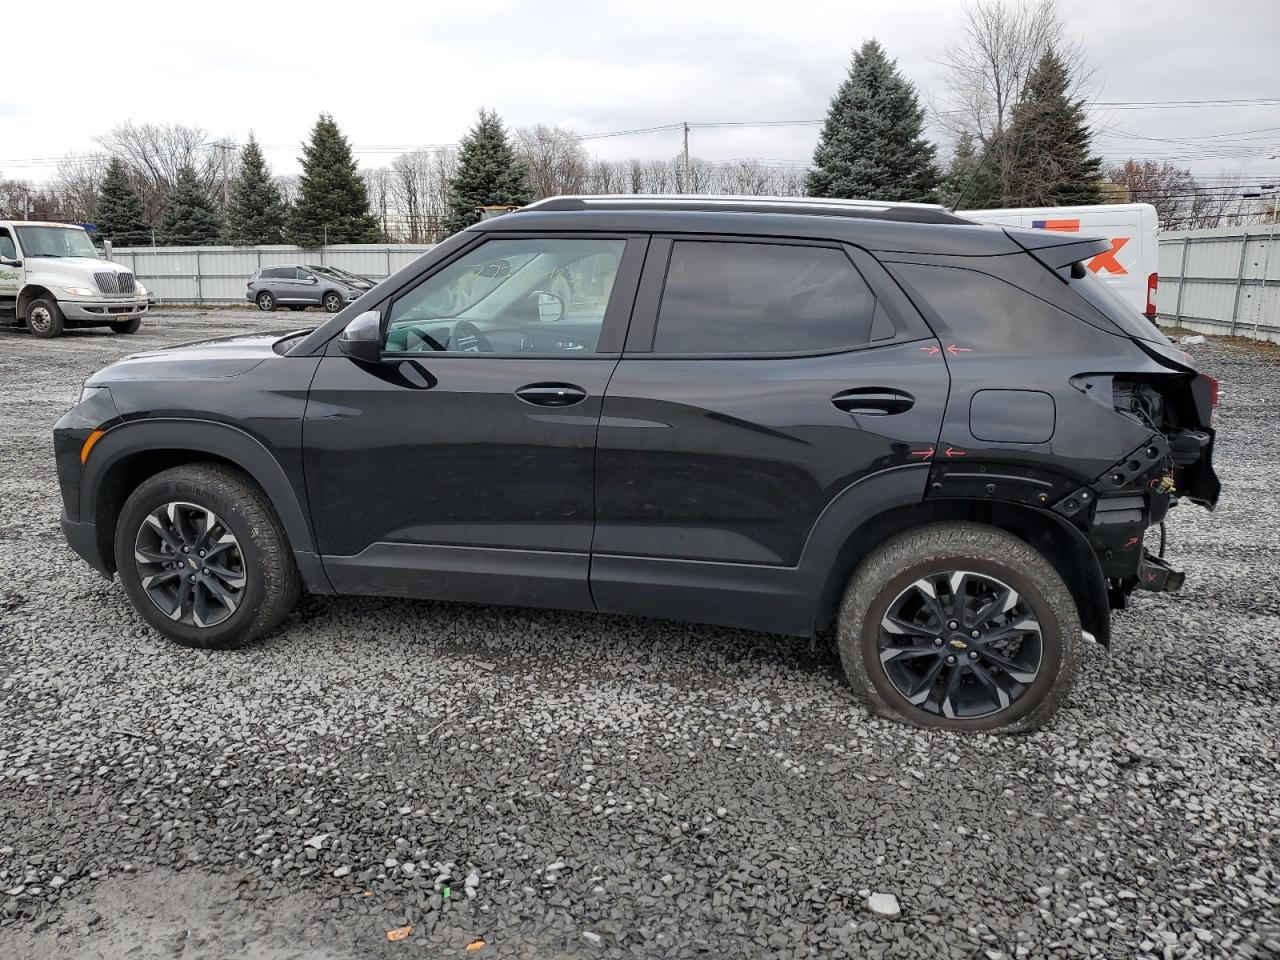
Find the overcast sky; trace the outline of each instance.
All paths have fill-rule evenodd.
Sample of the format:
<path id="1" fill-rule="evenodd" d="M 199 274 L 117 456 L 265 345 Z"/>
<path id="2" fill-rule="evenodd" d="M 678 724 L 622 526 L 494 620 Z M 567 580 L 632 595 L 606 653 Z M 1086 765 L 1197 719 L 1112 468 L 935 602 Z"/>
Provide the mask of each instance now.
<path id="1" fill-rule="evenodd" d="M 402 149 L 457 142 L 482 106 L 495 108 L 510 127 L 551 122 L 590 135 L 680 122 L 818 120 L 848 67 L 851 50 L 869 36 L 878 38 L 925 97 L 937 99 L 944 86 L 938 60 L 961 23 L 958 0 L 916 0 L 604 2 L 379 2 L 286 4 L 281 2 L 131 3 L 23 0 L 5 5 L 0 33 L 43 40 L 6 45 L 0 93 L 0 176 L 43 180 L 63 153 L 96 150 L 93 137 L 124 121 L 183 122 L 241 142 L 252 129 L 277 173 L 297 173 L 298 147 L 320 111 L 331 112 L 356 148 L 361 166 L 384 166 Z M 1094 120 L 1110 128 L 1096 143 L 1107 161 L 1131 156 L 1179 159 L 1199 174 L 1280 175 L 1280 93 L 1280 0 L 1084 0 L 1063 6 L 1072 30 L 1084 38 L 1097 69 L 1099 101 L 1155 101 L 1277 98 L 1277 103 L 1168 109 L 1099 108 Z M 817 126 L 693 129 L 690 151 L 714 161 L 744 157 L 801 162 L 811 157 Z M 680 149 L 678 130 L 585 140 L 588 151 L 603 158 L 670 158 Z"/>

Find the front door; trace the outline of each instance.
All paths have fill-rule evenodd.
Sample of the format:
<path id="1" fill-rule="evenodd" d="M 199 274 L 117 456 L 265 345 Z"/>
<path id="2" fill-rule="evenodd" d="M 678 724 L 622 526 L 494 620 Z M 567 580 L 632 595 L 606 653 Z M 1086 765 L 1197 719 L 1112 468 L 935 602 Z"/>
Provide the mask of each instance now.
<path id="1" fill-rule="evenodd" d="M 8 307 L 14 304 L 22 283 L 22 268 L 0 262 L 0 306 Z M 19 255 L 14 238 L 7 228 L 0 228 L 0 260 L 19 261 Z"/>
<path id="2" fill-rule="evenodd" d="M 587 577 L 593 518 L 593 456 L 601 403 L 624 338 L 644 241 L 619 237 L 517 237 L 483 240 L 423 280 L 394 293 L 384 308 L 384 363 L 364 366 L 332 351 L 320 363 L 309 397 L 304 432 L 308 493 L 319 546 L 330 578 L 337 591 L 528 605 L 592 609 Z"/>

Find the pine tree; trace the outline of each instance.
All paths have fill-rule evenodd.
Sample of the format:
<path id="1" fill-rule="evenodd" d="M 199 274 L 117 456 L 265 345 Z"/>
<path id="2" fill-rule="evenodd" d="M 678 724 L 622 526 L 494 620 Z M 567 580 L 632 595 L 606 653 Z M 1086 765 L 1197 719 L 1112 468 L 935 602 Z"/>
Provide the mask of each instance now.
<path id="1" fill-rule="evenodd" d="M 185 165 L 178 170 L 173 188 L 166 198 L 157 228 L 157 233 L 162 244 L 174 246 L 188 246 L 211 245 L 218 243 L 221 231 L 221 225 L 218 213 L 205 187 L 200 181 L 193 167 Z"/>
<path id="2" fill-rule="evenodd" d="M 1007 134 L 1009 161 L 1005 206 L 1052 206 L 1102 203 L 1101 178 L 1101 159 L 1091 152 L 1091 135 L 1083 100 L 1070 97 L 1070 74 L 1067 63 L 1050 47 L 1045 52 L 1029 76 L 1020 99 L 1013 109 Z"/>
<path id="3" fill-rule="evenodd" d="M 370 214 L 367 188 L 360 174 L 349 143 L 331 116 L 322 113 L 312 130 L 310 142 L 303 146 L 302 173 L 297 201 L 288 217 L 286 234 L 291 242 L 308 247 L 318 246 L 324 243 L 375 243 L 379 235 L 377 220 Z"/>
<path id="4" fill-rule="evenodd" d="M 278 187 L 273 179 L 262 152 L 251 133 L 241 152 L 239 172 L 231 185 L 231 197 L 225 227 L 225 241 L 231 245 L 282 244 L 287 212 Z"/>
<path id="5" fill-rule="evenodd" d="M 958 138 L 947 173 L 940 188 L 941 200 L 953 209 L 981 209 L 998 206 L 1001 198 L 993 150 L 980 150 L 971 134 L 965 133 Z"/>
<path id="6" fill-rule="evenodd" d="M 478 221 L 481 216 L 476 208 L 481 206 L 522 205 L 530 202 L 534 196 L 527 183 L 527 167 L 513 150 L 502 122 L 495 112 L 481 109 L 476 124 L 461 141 L 456 174 L 449 182 L 448 213 L 444 226 L 446 233 L 452 234 Z"/>
<path id="7" fill-rule="evenodd" d="M 890 60 L 876 39 L 866 41 L 854 56 L 848 76 L 833 96 L 806 183 L 808 194 L 819 197 L 858 198 L 900 201 L 933 202 L 940 177 L 935 161 L 935 147 L 923 135 L 925 114 L 913 85 L 897 71 L 896 61 Z"/>
<path id="8" fill-rule="evenodd" d="M 95 220 L 102 238 L 119 247 L 139 246 L 147 244 L 151 236 L 150 229 L 146 221 L 141 196 L 130 181 L 127 169 L 120 158 L 112 158 L 108 165 L 99 193 L 96 210 Z"/>

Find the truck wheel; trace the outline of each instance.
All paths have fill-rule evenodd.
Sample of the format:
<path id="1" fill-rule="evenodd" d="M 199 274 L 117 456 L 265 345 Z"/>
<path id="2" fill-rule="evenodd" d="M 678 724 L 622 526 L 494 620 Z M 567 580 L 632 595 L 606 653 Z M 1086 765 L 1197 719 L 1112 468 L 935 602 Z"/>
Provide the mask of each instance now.
<path id="1" fill-rule="evenodd" d="M 140 327 L 142 318 L 139 315 L 125 320 L 110 321 L 110 329 L 117 334 L 134 334 Z"/>
<path id="2" fill-rule="evenodd" d="M 271 312 L 275 309 L 276 305 L 275 299 L 271 293 L 263 290 L 255 299 L 260 310 L 267 312 Z"/>
<path id="3" fill-rule="evenodd" d="M 53 338 L 61 335 L 65 328 L 65 319 L 60 309 L 55 301 L 45 298 L 40 298 L 32 301 L 28 306 L 25 319 L 28 328 L 33 335 L 43 338 Z"/>
<path id="4" fill-rule="evenodd" d="M 322 300 L 322 305 L 327 312 L 334 313 L 338 312 L 342 307 L 342 299 L 340 295 L 335 292 L 330 291 L 325 294 Z"/>
<path id="5" fill-rule="evenodd" d="M 155 629 L 181 645 L 205 649 L 237 647 L 278 626 L 295 606 L 300 592 L 300 578 L 280 520 L 262 491 L 239 472 L 220 465 L 196 463 L 173 468 L 145 480 L 128 498 L 119 516 L 115 540 L 115 560 L 124 587 L 135 608 Z"/>
<path id="6" fill-rule="evenodd" d="M 972 523 L 939 523 L 905 533 L 885 543 L 856 570 L 843 597 L 838 616 L 838 646 L 843 669 L 855 694 L 875 712 L 915 725 L 963 731 L 1023 731 L 1038 728 L 1054 714 L 1066 698 L 1078 672 L 1082 639 L 1078 613 L 1069 589 L 1045 557 L 1019 539 L 996 528 Z"/>

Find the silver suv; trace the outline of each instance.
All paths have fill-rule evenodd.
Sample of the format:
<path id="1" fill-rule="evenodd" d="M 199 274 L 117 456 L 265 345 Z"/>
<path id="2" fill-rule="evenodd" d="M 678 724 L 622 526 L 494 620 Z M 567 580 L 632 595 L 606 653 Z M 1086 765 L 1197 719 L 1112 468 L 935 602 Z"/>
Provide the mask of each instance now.
<path id="1" fill-rule="evenodd" d="M 310 265 L 276 265 L 259 269 L 248 279 L 245 299 L 256 303 L 261 310 L 272 311 L 278 306 L 286 306 L 294 310 L 302 310 L 310 306 L 320 306 L 329 312 L 334 313 L 372 287 L 373 281 L 334 267 Z"/>

